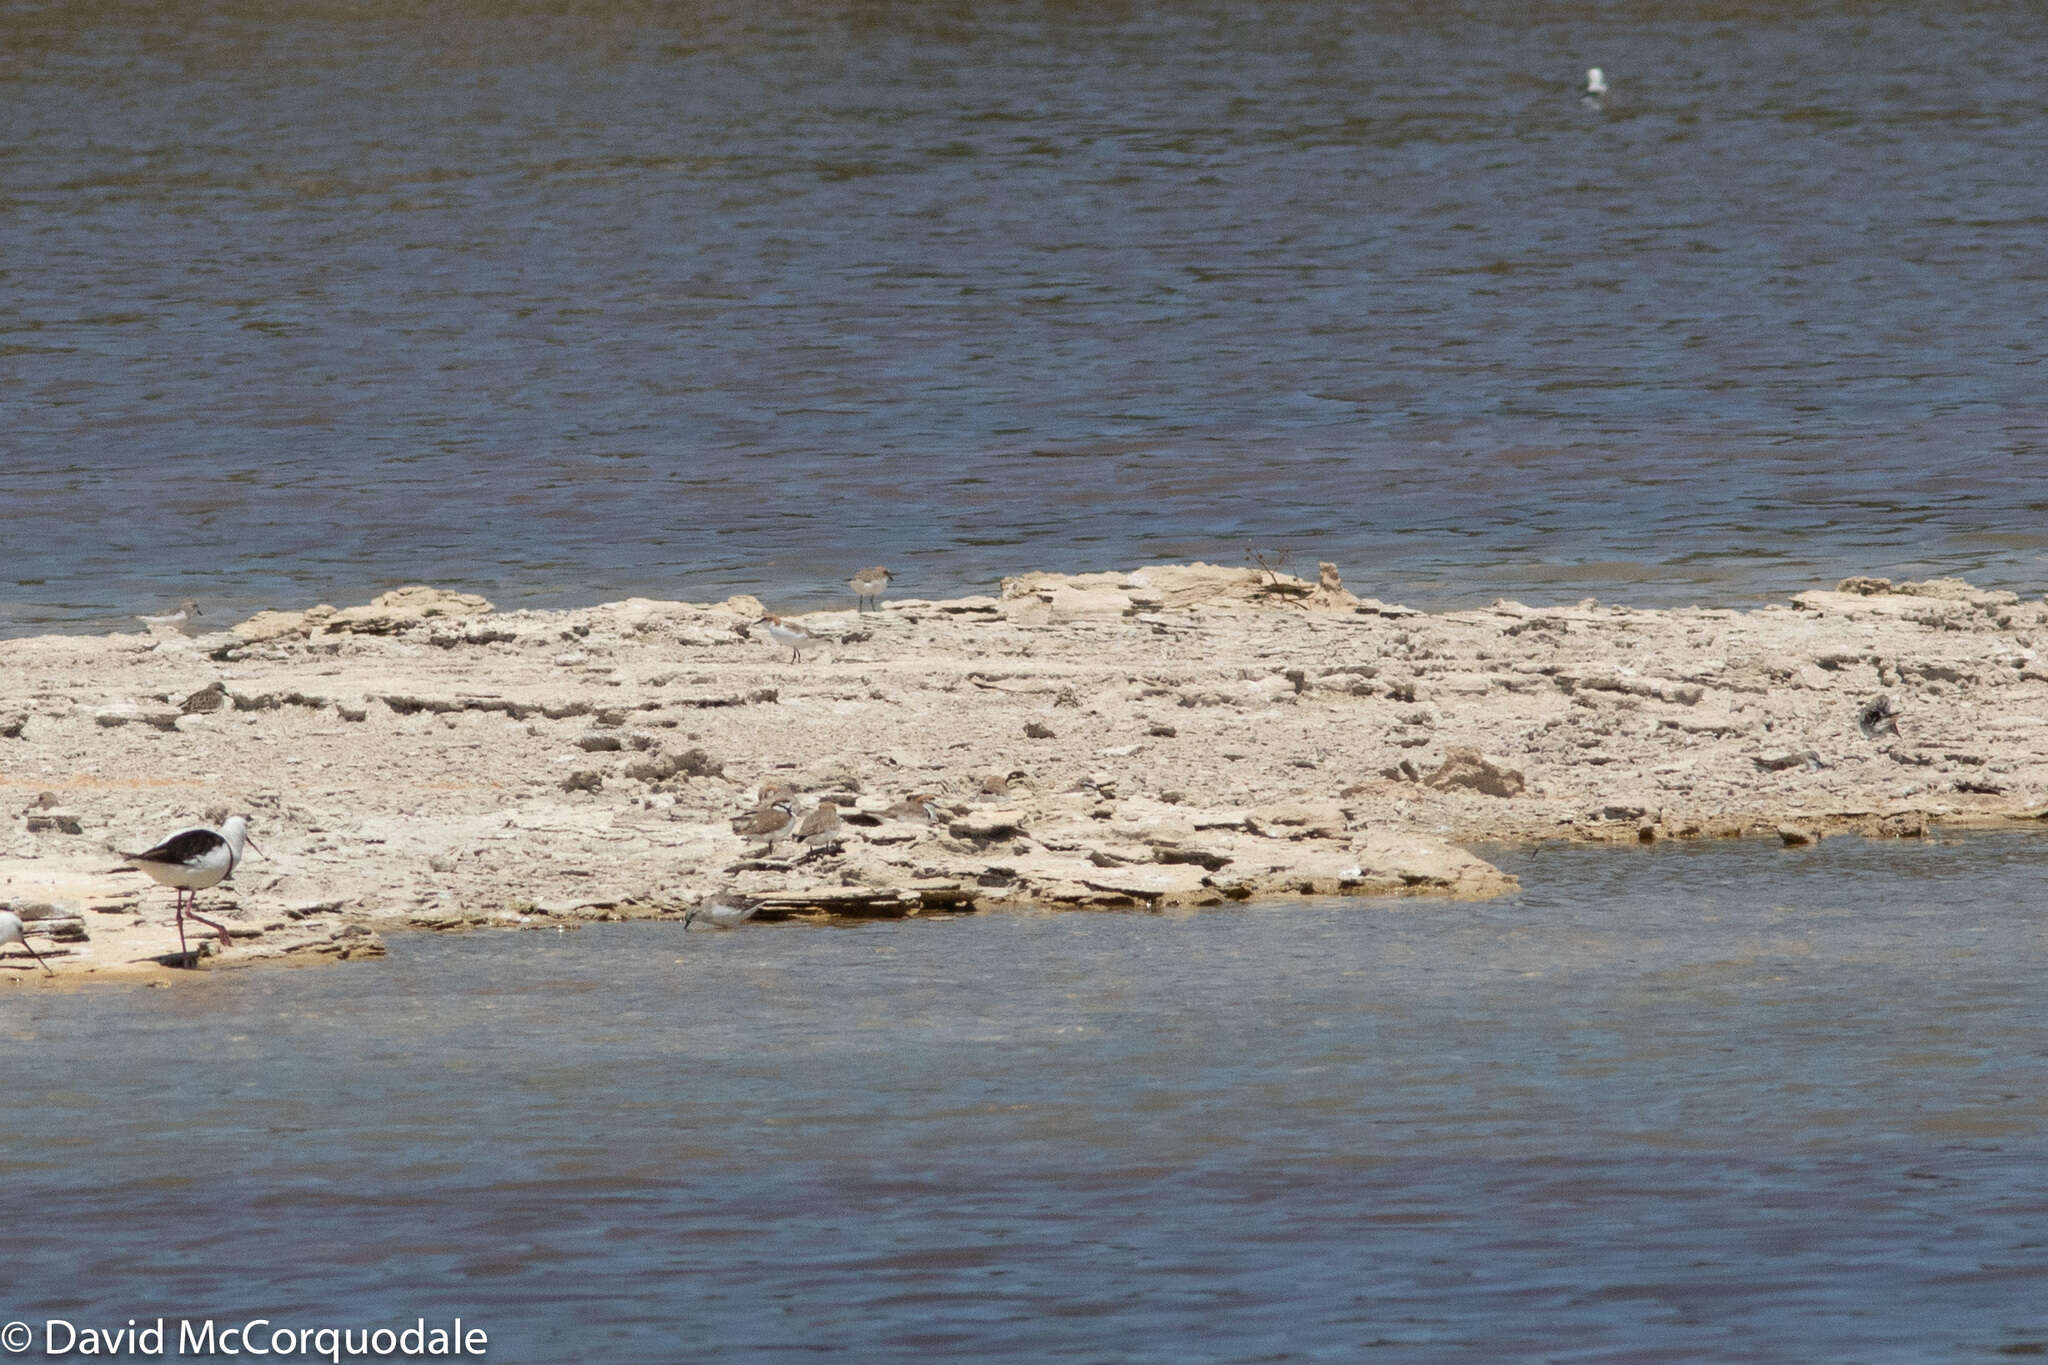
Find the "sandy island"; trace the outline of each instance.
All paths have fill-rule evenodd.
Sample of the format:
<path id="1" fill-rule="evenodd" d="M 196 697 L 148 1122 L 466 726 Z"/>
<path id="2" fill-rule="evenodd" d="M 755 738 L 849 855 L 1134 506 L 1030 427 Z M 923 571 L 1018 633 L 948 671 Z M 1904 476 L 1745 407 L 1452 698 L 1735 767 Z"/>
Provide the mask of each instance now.
<path id="1" fill-rule="evenodd" d="M 113 850 L 139 848 L 182 826 L 246 810 L 261 850 L 199 904 L 232 930 L 231 948 L 193 931 L 205 967 L 376 956 L 387 928 L 556 927 L 587 919 L 674 918 L 715 892 L 763 898 L 760 918 L 922 915 L 1004 907 L 1139 908 L 1210 906 L 1256 897 L 1399 893 L 1481 897 L 1513 889 L 1513 880 L 1459 846 L 1476 841 L 1680 839 L 1758 835 L 1795 844 L 1843 830 L 1909 838 L 1948 824 L 2039 820 L 2048 790 L 2048 666 L 2037 655 L 2048 606 L 1948 579 L 1906 585 L 1861 578 L 1755 610 L 1520 605 L 1434 614 L 1353 597 L 1327 565 L 1321 582 L 1200 564 L 1005 580 L 1000 595 L 804 615 L 802 625 L 833 641 L 794 663 L 758 629 L 756 599 L 697 604 L 638 599 L 564 612 L 496 612 L 481 597 L 404 588 L 361 607 L 260 614 L 224 633 L 41 637 L 0 642 L 0 781 L 14 805 L 0 837 L 0 901 L 16 906 L 58 976 L 48 979 L 18 947 L 0 950 L 0 984 L 179 979 L 171 892 L 124 868 Z M 799 816 L 831 801 L 845 822 L 816 843 L 748 841 L 731 828 L 776 783 L 793 789 Z"/>

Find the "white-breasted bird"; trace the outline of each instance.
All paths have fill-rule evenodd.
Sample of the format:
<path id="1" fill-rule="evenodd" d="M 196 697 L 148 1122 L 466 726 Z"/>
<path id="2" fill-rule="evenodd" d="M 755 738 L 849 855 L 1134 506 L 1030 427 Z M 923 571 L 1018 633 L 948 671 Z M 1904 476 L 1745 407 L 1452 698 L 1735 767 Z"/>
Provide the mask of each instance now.
<path id="1" fill-rule="evenodd" d="M 880 598 L 892 577 L 891 571 L 882 566 L 874 566 L 860 571 L 848 581 L 849 588 L 856 593 L 858 611 L 862 610 L 871 600 L 878 611 Z"/>
<path id="2" fill-rule="evenodd" d="M 191 619 L 203 615 L 196 600 L 188 598 L 181 602 L 173 612 L 162 614 L 138 614 L 135 618 L 143 623 L 153 633 L 160 628 L 174 631 Z"/>
<path id="3" fill-rule="evenodd" d="M 55 975 L 47 964 L 26 941 L 23 922 L 17 914 L 10 910 L 0 910 L 0 948 L 12 942 L 20 944 L 47 974 Z"/>
<path id="4" fill-rule="evenodd" d="M 713 895 L 684 914 L 683 924 L 686 931 L 692 923 L 703 922 L 722 929 L 734 928 L 753 916 L 759 908 L 761 902 L 730 892 Z"/>
<path id="5" fill-rule="evenodd" d="M 210 888 L 230 876 L 242 859 L 244 845 L 254 846 L 248 835 L 248 817 L 239 814 L 228 818 L 219 829 L 201 826 L 178 831 L 144 852 L 121 854 L 158 883 L 177 888 L 177 919 L 181 954 L 186 952 L 184 921 L 187 916 L 216 930 L 224 948 L 232 943 L 225 927 L 196 913 L 196 890 Z"/>
<path id="6" fill-rule="evenodd" d="M 1591 67 L 1586 70 L 1585 82 L 1578 90 L 1582 103 L 1593 108 L 1599 108 L 1603 97 L 1609 93 L 1609 87 L 1601 67 Z"/>
<path id="7" fill-rule="evenodd" d="M 792 649 L 792 662 L 800 661 L 802 650 L 825 642 L 825 638 L 792 621 L 779 616 L 769 615 L 755 623 L 764 628 L 774 643 Z"/>
<path id="8" fill-rule="evenodd" d="M 744 839 L 764 842 L 771 846 L 794 830 L 798 822 L 793 801 L 786 796 L 760 807 L 747 815 L 735 819 L 732 823 L 733 831 Z"/>

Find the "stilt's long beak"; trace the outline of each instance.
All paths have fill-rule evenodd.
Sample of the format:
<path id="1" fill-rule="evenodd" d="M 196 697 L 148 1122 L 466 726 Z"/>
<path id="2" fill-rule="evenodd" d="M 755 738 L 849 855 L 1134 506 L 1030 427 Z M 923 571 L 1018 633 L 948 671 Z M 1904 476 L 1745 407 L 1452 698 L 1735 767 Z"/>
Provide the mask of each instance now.
<path id="1" fill-rule="evenodd" d="M 22 943 L 23 948 L 32 956 L 47 974 L 55 975 L 47 964 L 24 939 Z"/>
<path id="2" fill-rule="evenodd" d="M 244 836 L 244 842 L 251 850 L 256 852 L 260 855 L 262 851 L 259 846 L 255 844 L 253 838 L 245 833 Z"/>

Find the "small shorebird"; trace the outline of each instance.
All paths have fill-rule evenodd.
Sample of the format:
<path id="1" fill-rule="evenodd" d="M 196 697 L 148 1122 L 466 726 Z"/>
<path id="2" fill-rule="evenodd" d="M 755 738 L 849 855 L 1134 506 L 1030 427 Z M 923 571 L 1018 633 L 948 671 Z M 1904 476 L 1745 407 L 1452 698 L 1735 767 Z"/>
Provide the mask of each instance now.
<path id="1" fill-rule="evenodd" d="M 880 827 L 885 821 L 904 821 L 922 824 L 936 824 L 940 818 L 936 795 L 915 794 L 898 801 L 878 812 L 857 811 L 843 816 L 845 823 L 870 828 Z"/>
<path id="2" fill-rule="evenodd" d="M 794 830 L 798 823 L 793 802 L 786 796 L 732 821 L 733 831 L 744 839 L 763 842 L 771 847 Z"/>
<path id="3" fill-rule="evenodd" d="M 765 628 L 774 643 L 792 649 L 792 662 L 800 661 L 802 650 L 824 642 L 824 637 L 817 635 L 800 625 L 779 616 L 771 615 L 762 618 L 757 624 Z"/>
<path id="4" fill-rule="evenodd" d="M 931 794 L 913 794 L 886 809 L 883 813 L 888 818 L 929 824 L 938 822 L 939 814 L 936 795 Z"/>
<path id="5" fill-rule="evenodd" d="M 876 566 L 859 571 L 847 584 L 857 596 L 857 613 L 871 600 L 878 611 L 880 598 L 893 575 L 886 567 Z"/>
<path id="6" fill-rule="evenodd" d="M 181 602 L 173 612 L 157 615 L 138 615 L 134 618 L 139 620 L 153 633 L 159 629 L 176 630 L 190 619 L 203 615 L 196 600 L 188 598 Z"/>
<path id="7" fill-rule="evenodd" d="M 0 911 L 0 947 L 13 943 L 20 944 L 47 974 L 54 974 L 44 961 L 26 941 L 23 922 L 13 911 Z"/>
<path id="8" fill-rule="evenodd" d="M 836 803 L 822 802 L 802 820 L 795 830 L 794 836 L 797 841 L 809 845 L 818 845 L 836 842 L 844 837 L 844 830 L 840 812 Z"/>
<path id="9" fill-rule="evenodd" d="M 1586 72 L 1585 83 L 1577 89 L 1582 103 L 1590 108 L 1601 108 L 1601 98 L 1609 93 L 1609 86 L 1600 67 L 1589 67 Z"/>
<path id="10" fill-rule="evenodd" d="M 751 918 L 758 910 L 760 903 L 732 892 L 723 892 L 708 898 L 684 914 L 683 927 L 687 930 L 692 923 L 701 921 L 722 929 L 731 929 Z"/>
<path id="11" fill-rule="evenodd" d="M 247 833 L 248 818 L 238 814 L 227 819 L 220 828 L 196 827 L 180 830 L 145 852 L 121 854 L 157 882 L 177 889 L 177 922 L 181 955 L 187 951 L 184 924 L 186 916 L 215 929 L 224 948 L 232 944 L 225 927 L 196 913 L 196 890 L 210 888 L 230 876 L 242 859 L 244 843 L 254 846 Z"/>

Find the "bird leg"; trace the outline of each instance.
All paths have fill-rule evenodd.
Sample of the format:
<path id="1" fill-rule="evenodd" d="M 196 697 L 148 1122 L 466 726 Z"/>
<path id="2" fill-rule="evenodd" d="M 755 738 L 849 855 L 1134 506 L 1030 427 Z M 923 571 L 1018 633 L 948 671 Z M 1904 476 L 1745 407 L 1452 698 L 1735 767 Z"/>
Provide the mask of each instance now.
<path id="1" fill-rule="evenodd" d="M 180 957 L 188 955 L 184 925 L 184 908 L 185 890 L 181 888 L 176 888 L 176 923 L 180 937 Z"/>
<path id="2" fill-rule="evenodd" d="M 191 908 L 187 912 L 190 918 L 215 930 L 218 934 L 222 948 L 232 947 L 231 937 L 225 927 L 217 922 L 198 915 L 196 911 L 196 890 L 192 894 L 192 901 Z"/>

